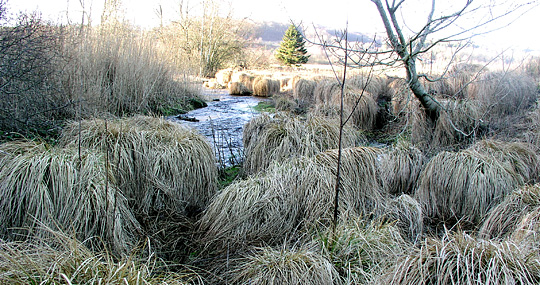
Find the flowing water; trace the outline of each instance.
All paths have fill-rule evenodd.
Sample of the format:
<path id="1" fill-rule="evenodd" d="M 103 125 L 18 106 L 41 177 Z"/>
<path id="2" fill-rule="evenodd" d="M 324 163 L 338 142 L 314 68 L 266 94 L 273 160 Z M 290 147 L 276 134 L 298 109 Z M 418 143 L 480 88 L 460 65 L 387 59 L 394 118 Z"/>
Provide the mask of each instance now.
<path id="1" fill-rule="evenodd" d="M 181 120 L 174 117 L 169 118 L 173 121 L 192 127 L 196 129 L 205 136 L 213 147 L 220 165 L 225 166 L 235 165 L 241 163 L 243 155 L 243 149 L 242 138 L 243 126 L 251 119 L 260 114 L 252 108 L 260 102 L 268 101 L 271 99 L 251 96 L 235 96 L 229 95 L 227 90 L 217 90 L 203 89 L 203 93 L 209 100 L 207 107 L 188 112 L 185 116 L 198 120 L 198 122 L 193 122 Z"/>

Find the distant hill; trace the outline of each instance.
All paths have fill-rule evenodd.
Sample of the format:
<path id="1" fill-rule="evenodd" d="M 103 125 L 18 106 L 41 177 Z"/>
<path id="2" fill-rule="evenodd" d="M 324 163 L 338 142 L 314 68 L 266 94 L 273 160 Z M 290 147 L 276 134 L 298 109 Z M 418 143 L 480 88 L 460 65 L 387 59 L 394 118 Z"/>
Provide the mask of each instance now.
<path id="1" fill-rule="evenodd" d="M 273 43 L 277 43 L 281 42 L 283 36 L 290 24 L 281 23 L 275 22 L 258 22 L 260 23 L 255 23 L 256 27 L 256 37 L 260 39 L 262 42 Z M 348 31 L 348 40 L 351 42 L 358 42 L 369 43 L 373 41 L 373 37 L 359 32 Z M 339 30 L 323 27 L 317 27 L 319 35 L 328 38 L 335 37 L 340 35 L 344 32 Z M 311 39 L 315 39 L 315 35 L 310 27 L 307 35 L 305 35 Z"/>

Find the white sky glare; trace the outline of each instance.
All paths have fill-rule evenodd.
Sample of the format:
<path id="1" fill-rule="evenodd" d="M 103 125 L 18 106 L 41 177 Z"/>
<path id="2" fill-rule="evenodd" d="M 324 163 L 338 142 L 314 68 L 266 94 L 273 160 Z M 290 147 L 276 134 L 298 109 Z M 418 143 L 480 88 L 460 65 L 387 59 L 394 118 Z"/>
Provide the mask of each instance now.
<path id="1" fill-rule="evenodd" d="M 309 25 L 313 24 L 338 29 L 344 29 L 348 20 L 350 31 L 368 34 L 384 32 L 378 13 L 373 3 L 369 0 L 315 0 L 311 1 L 301 0 L 258 1 L 254 0 L 214 0 L 227 12 L 231 7 L 234 16 L 240 18 L 246 17 L 256 21 L 272 21 L 286 23 L 292 21 Z M 504 49 L 509 48 L 528 49 L 540 52 L 540 38 L 535 31 L 540 25 L 540 6 L 533 6 L 528 12 L 522 15 L 522 11 L 518 11 L 502 22 L 507 23 L 513 21 L 509 26 L 480 37 L 475 38 L 475 41 L 494 49 Z M 68 9 L 71 20 L 80 22 L 82 9 L 80 2 L 84 3 L 86 10 L 91 10 L 93 21 L 98 22 L 102 12 L 104 0 L 8 0 L 8 8 L 10 12 L 24 11 L 29 12 L 40 11 L 45 19 L 56 21 L 65 21 Z M 166 21 L 178 18 L 178 7 L 181 0 L 160 0 L 156 1 L 140 0 L 121 0 L 126 13 L 126 19 L 138 25 L 145 26 L 155 26 L 160 23 L 156 11 L 160 4 Z M 409 0 L 404 3 L 415 2 L 403 11 L 403 17 L 410 21 L 406 24 L 414 25 L 414 21 L 422 20 L 425 10 L 430 8 L 431 0 Z M 460 1 L 438 1 L 436 5 L 459 5 Z M 201 0 L 183 0 L 194 9 Z M 518 0 L 508 4 L 524 3 L 529 0 Z M 488 4 L 493 0 L 481 0 L 475 2 Z"/>

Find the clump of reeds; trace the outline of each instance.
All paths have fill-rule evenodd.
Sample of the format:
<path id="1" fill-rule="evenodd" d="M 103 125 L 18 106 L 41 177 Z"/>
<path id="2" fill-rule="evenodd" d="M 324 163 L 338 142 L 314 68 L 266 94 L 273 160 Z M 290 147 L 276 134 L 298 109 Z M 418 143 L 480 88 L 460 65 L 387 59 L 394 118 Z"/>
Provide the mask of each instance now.
<path id="1" fill-rule="evenodd" d="M 293 98 L 297 100 L 301 104 L 307 105 L 311 105 L 316 102 L 313 93 L 315 88 L 317 84 L 314 80 L 302 79 L 301 79 L 297 81 L 293 90 Z"/>
<path id="2" fill-rule="evenodd" d="M 317 251 L 297 246 L 288 247 L 284 245 L 280 248 L 267 247 L 254 248 L 242 258 L 235 261 L 237 264 L 231 273 L 231 282 L 235 284 L 335 284 L 340 282 L 339 274 L 331 263 Z"/>
<path id="3" fill-rule="evenodd" d="M 276 163 L 269 168 L 265 172 L 234 183 L 224 189 L 213 199 L 201 218 L 199 229 L 204 234 L 199 242 L 211 252 L 223 252 L 227 250 L 234 251 L 249 245 L 276 245 L 281 244 L 285 241 L 296 238 L 307 229 L 311 228 L 320 222 L 327 223 L 331 213 L 330 204 L 334 180 L 333 175 L 325 168 L 320 167 L 312 158 L 294 158 L 281 163 Z"/>
<path id="4" fill-rule="evenodd" d="M 339 203 L 342 213 L 355 216 L 367 216 L 380 213 L 382 209 L 384 194 L 379 184 L 377 169 L 377 163 L 383 153 L 380 149 L 372 147 L 355 147 L 342 149 L 340 179 L 341 190 Z M 337 172 L 338 150 L 334 149 L 321 153 L 316 156 L 318 163 L 329 171 L 335 176 Z"/>
<path id="5" fill-rule="evenodd" d="M 385 101 L 383 102 L 388 102 L 392 99 L 394 92 L 390 85 L 391 79 L 385 76 L 377 76 L 373 75 L 369 76 L 361 75 L 356 75 L 347 79 L 348 84 L 355 87 L 359 89 L 365 89 L 365 91 L 372 95 L 376 102 Z"/>
<path id="6" fill-rule="evenodd" d="M 416 243 L 421 239 L 424 232 L 424 214 L 420 203 L 415 199 L 407 194 L 403 194 L 398 197 L 387 200 L 384 204 L 385 209 L 382 218 L 391 222 L 393 222 L 400 231 L 403 237 L 406 237 L 408 241 Z"/>
<path id="7" fill-rule="evenodd" d="M 229 82 L 237 82 L 241 83 L 245 86 L 252 92 L 253 92 L 253 82 L 255 78 L 254 76 L 248 73 L 244 72 L 234 72 L 231 77 L 231 81 Z"/>
<path id="8" fill-rule="evenodd" d="M 341 277 L 342 282 L 349 284 L 367 284 L 374 281 L 376 277 L 387 272 L 387 271 L 393 264 L 395 259 L 404 254 L 409 243 L 403 239 L 398 229 L 390 223 L 381 223 L 377 221 L 367 221 L 361 217 L 356 217 L 338 224 L 334 230 L 329 228 L 324 231 L 317 234 L 312 242 L 315 246 L 319 247 L 324 257 L 328 258 L 335 268 Z"/>
<path id="9" fill-rule="evenodd" d="M 0 283 L 5 284 L 204 284 L 202 277 L 193 270 L 186 267 L 175 267 L 174 271 L 164 269 L 160 261 L 153 255 L 146 258 L 138 257 L 141 253 L 131 252 L 126 256 L 119 258 L 107 251 L 95 251 L 86 245 L 92 240 L 82 242 L 65 234 L 47 229 L 50 233 L 48 239 L 36 239 L 24 242 L 11 242 L 0 240 Z"/>
<path id="10" fill-rule="evenodd" d="M 520 227 L 520 223 L 535 216 L 537 220 L 540 215 L 540 184 L 529 186 L 524 186 L 516 190 L 507 196 L 505 198 L 502 202 L 491 210 L 487 216 L 479 232 L 479 236 L 486 238 L 506 238 L 512 235 Z"/>
<path id="11" fill-rule="evenodd" d="M 523 245 L 506 240 L 501 242 L 490 240 L 476 239 L 464 233 L 446 233 L 441 239 L 429 238 L 423 243 L 421 247 L 400 258 L 393 268 L 378 280 L 376 284 L 537 284 L 540 280 L 539 256 L 537 252 L 538 248 L 532 249 L 525 249 Z"/>
<path id="12" fill-rule="evenodd" d="M 490 157 L 499 162 L 510 171 L 517 174 L 523 178 L 523 183 L 534 183 L 538 181 L 540 175 L 539 160 L 537 153 L 531 146 L 525 143 L 517 142 L 507 142 L 495 140 L 482 140 L 474 144 L 471 148 L 485 155 Z"/>
<path id="13" fill-rule="evenodd" d="M 454 222 L 459 221 L 467 224 L 478 225 L 491 208 L 495 206 L 509 193 L 519 186 L 522 181 L 518 175 L 509 171 L 498 161 L 472 150 L 466 150 L 458 152 L 441 152 L 430 160 L 422 171 L 419 177 L 415 197 L 421 202 L 426 215 L 436 221 Z"/>
<path id="14" fill-rule="evenodd" d="M 265 97 L 269 97 L 280 92 L 280 85 L 279 81 L 267 77 L 261 76 L 257 77 L 253 80 L 253 95 L 258 96 Z"/>
<path id="15" fill-rule="evenodd" d="M 466 145 L 472 142 L 481 131 L 481 113 L 478 107 L 474 101 L 457 101 L 452 99 L 448 100 L 439 99 L 441 110 L 436 121 L 434 122 L 426 116 L 422 108 L 417 105 L 410 112 L 411 122 L 411 139 L 414 143 L 425 147 L 436 148 L 458 148 L 462 145 Z"/>
<path id="16" fill-rule="evenodd" d="M 217 83 L 223 86 L 227 86 L 229 82 L 231 82 L 233 71 L 232 69 L 224 69 L 216 72 L 215 76 Z"/>
<path id="17" fill-rule="evenodd" d="M 61 138 L 61 144 L 75 146 L 80 144 L 85 147 L 101 150 L 108 154 L 113 173 L 121 190 L 137 213 L 145 215 L 158 212 L 165 212 L 183 214 L 187 211 L 200 209 L 204 208 L 216 191 L 217 170 L 214 154 L 211 147 L 204 137 L 194 130 L 159 118 L 140 116 L 112 120 L 94 119 L 70 124 L 65 129 Z"/>
<path id="18" fill-rule="evenodd" d="M 338 147 L 339 129 L 339 120 L 309 115 L 307 118 L 295 117 L 284 114 L 278 114 L 273 117 L 266 115 L 251 120 L 244 129 L 243 140 L 245 151 L 244 171 L 249 174 L 258 172 L 266 168 L 274 161 L 282 161 L 293 156 L 312 156 L 322 151 Z M 343 142 L 343 147 L 354 146 L 358 139 L 353 128 L 346 127 L 344 131 Z"/>
<path id="19" fill-rule="evenodd" d="M 341 84 L 334 79 L 326 79 L 318 82 L 314 90 L 314 94 L 313 95 L 315 99 L 317 105 L 320 106 L 330 103 L 332 99 L 332 95 L 341 90 Z"/>
<path id="20" fill-rule="evenodd" d="M 426 159 L 421 150 L 402 140 L 401 140 L 387 153 L 381 157 L 381 159 L 378 164 L 382 185 L 385 192 L 396 195 L 404 193 L 407 194 L 411 194 L 424 164 Z"/>
<path id="21" fill-rule="evenodd" d="M 245 85 L 240 82 L 230 82 L 228 86 L 229 94 L 232 95 L 238 95 L 247 96 L 252 94 L 251 90 L 246 87 Z"/>
<path id="22" fill-rule="evenodd" d="M 500 121 L 504 121 L 505 116 L 517 114 L 529 108 L 535 103 L 538 98 L 537 90 L 534 80 L 526 74 L 515 72 L 490 72 L 482 75 L 474 85 L 474 92 L 473 98 L 478 101 L 483 110 L 484 116 L 487 120 L 493 123 Z"/>
<path id="23" fill-rule="evenodd" d="M 72 233 L 81 240 L 99 236 L 105 245 L 117 253 L 123 253 L 129 250 L 138 240 L 140 233 L 140 226 L 130 209 L 124 194 L 118 187 L 106 156 L 86 149 L 50 147 L 44 143 L 28 143 L 8 143 L 0 145 L 0 149 L 3 154 L 0 160 L 0 220 L 2 226 L 0 233 L 7 239 L 18 239 L 33 235 L 42 236 L 47 233 L 40 231 L 40 227 L 44 226 Z"/>

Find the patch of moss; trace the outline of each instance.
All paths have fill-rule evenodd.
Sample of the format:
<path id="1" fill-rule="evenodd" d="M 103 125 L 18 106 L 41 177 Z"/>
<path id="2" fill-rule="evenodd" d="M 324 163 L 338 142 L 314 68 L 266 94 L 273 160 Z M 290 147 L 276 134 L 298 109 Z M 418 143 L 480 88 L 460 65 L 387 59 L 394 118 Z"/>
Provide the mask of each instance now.
<path id="1" fill-rule="evenodd" d="M 218 181 L 220 188 L 224 188 L 228 186 L 233 183 L 233 181 L 237 179 L 240 176 L 242 168 L 239 166 L 231 166 L 220 170 L 219 181 Z"/>
<path id="2" fill-rule="evenodd" d="M 275 113 L 276 111 L 275 105 L 271 102 L 270 101 L 266 102 L 266 101 L 264 102 L 259 102 L 256 106 L 252 107 L 255 111 L 260 112 L 262 112 Z"/>

